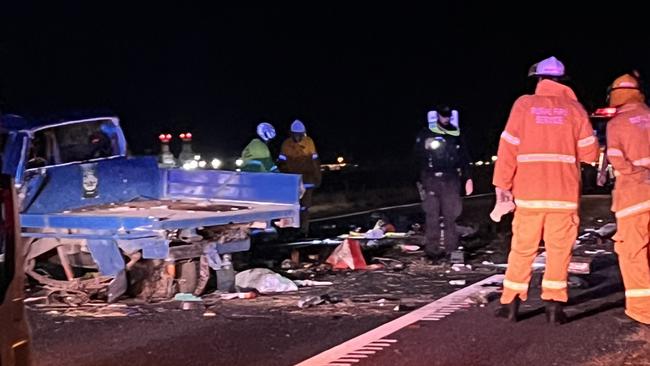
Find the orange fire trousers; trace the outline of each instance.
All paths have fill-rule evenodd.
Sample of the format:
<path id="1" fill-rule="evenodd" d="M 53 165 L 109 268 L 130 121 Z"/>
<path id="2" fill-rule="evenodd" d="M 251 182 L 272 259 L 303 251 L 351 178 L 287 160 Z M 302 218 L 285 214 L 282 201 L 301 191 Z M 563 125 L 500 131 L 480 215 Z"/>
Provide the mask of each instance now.
<path id="1" fill-rule="evenodd" d="M 528 289 L 532 273 L 532 264 L 537 255 L 540 241 L 544 240 L 546 252 L 546 265 L 542 283 L 542 299 L 564 302 L 568 301 L 567 281 L 569 265 L 573 246 L 578 232 L 579 218 L 576 212 L 543 212 L 531 210 L 519 209 L 515 211 L 512 227 L 513 234 L 507 269 L 504 282 L 504 289 L 500 300 L 502 304 L 507 304 L 513 301 L 517 295 L 524 302 L 527 298 Z"/>
<path id="2" fill-rule="evenodd" d="M 650 235 L 650 212 L 645 212 L 637 215 L 617 219 L 617 233 L 614 238 L 616 242 L 615 247 L 625 287 L 626 305 L 625 313 L 634 320 L 650 325 L 650 251 L 649 247 Z"/>

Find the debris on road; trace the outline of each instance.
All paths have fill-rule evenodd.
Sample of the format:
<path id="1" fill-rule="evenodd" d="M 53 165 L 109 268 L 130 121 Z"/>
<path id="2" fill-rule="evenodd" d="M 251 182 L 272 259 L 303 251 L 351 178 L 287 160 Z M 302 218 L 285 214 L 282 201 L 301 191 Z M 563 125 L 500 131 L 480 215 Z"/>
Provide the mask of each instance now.
<path id="1" fill-rule="evenodd" d="M 321 304 L 325 302 L 325 299 L 321 296 L 307 296 L 305 297 L 300 299 L 297 304 L 299 308 L 305 308 Z"/>
<path id="2" fill-rule="evenodd" d="M 220 299 L 226 300 L 239 299 L 253 299 L 257 297 L 257 293 L 254 291 L 250 291 L 246 292 L 226 293 L 220 294 Z"/>
<path id="3" fill-rule="evenodd" d="M 589 287 L 589 283 L 585 280 L 577 276 L 569 276 L 568 279 L 568 284 L 569 288 L 587 288 Z"/>
<path id="4" fill-rule="evenodd" d="M 450 280 L 449 283 L 451 285 L 458 286 L 462 286 L 466 285 L 466 280 Z"/>
<path id="5" fill-rule="evenodd" d="M 292 281 L 298 286 L 300 287 L 315 286 L 329 286 L 333 285 L 333 282 L 328 281 L 324 281 L 304 280 L 296 280 Z"/>
<path id="6" fill-rule="evenodd" d="M 297 286 L 294 282 L 287 278 L 266 268 L 256 268 L 244 271 L 235 274 L 235 286 L 239 289 L 254 289 L 263 294 L 268 293 L 273 293 L 293 291 L 299 290 Z"/>
<path id="7" fill-rule="evenodd" d="M 175 302 L 176 301 L 189 302 L 201 302 L 202 300 L 201 298 L 193 295 L 194 294 L 188 293 L 177 293 L 174 297 Z"/>
<path id="8" fill-rule="evenodd" d="M 346 239 L 343 243 L 336 247 L 332 253 L 328 258 L 326 262 L 332 265 L 332 269 L 350 269 L 354 270 L 359 269 L 365 269 L 367 265 L 362 253 L 359 241 L 350 239 Z"/>
<path id="9" fill-rule="evenodd" d="M 420 250 L 421 248 L 420 246 L 414 245 L 404 244 L 399 245 L 399 247 L 405 252 L 415 252 Z"/>

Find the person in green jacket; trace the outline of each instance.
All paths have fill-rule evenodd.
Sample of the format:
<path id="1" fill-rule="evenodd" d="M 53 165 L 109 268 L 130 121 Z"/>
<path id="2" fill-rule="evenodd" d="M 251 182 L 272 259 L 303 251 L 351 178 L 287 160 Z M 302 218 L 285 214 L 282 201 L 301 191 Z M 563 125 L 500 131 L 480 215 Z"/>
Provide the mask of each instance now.
<path id="1" fill-rule="evenodd" d="M 257 134 L 260 138 L 255 138 L 243 149 L 241 158 L 243 159 L 242 171 L 251 172 L 277 172 L 278 169 L 274 162 L 267 144 L 271 140 L 277 135 L 274 128 L 270 123 L 262 122 L 257 127 Z"/>

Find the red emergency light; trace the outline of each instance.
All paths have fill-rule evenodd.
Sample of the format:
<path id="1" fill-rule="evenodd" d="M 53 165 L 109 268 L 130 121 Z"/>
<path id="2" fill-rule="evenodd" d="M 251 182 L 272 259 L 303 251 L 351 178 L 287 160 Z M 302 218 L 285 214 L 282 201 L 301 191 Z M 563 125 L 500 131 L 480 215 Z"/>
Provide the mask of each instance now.
<path id="1" fill-rule="evenodd" d="M 182 140 L 188 142 L 186 141 L 191 141 L 192 137 L 192 134 L 189 132 L 185 132 L 187 133 L 181 133 L 179 136 Z"/>
<path id="2" fill-rule="evenodd" d="M 171 134 L 160 134 L 158 137 L 161 142 L 163 143 L 167 143 L 171 140 L 172 136 Z"/>
<path id="3" fill-rule="evenodd" d="M 616 113 L 616 108 L 612 107 L 607 107 L 609 108 L 599 108 L 594 112 L 594 116 L 601 117 L 611 117 L 615 115 Z"/>

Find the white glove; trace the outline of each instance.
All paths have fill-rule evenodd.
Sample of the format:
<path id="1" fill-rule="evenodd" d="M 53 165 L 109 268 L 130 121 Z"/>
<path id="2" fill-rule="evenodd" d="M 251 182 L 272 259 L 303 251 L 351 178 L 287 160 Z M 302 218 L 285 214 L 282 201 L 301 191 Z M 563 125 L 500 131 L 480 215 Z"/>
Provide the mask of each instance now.
<path id="1" fill-rule="evenodd" d="M 465 191 L 468 196 L 472 194 L 473 192 L 473 183 L 472 179 L 468 179 L 466 182 L 465 187 Z"/>
<path id="2" fill-rule="evenodd" d="M 510 212 L 514 211 L 516 207 L 514 202 L 514 198 L 512 194 L 509 190 L 503 190 L 497 187 L 495 188 L 496 198 L 496 203 L 494 208 L 490 214 L 491 219 L 496 222 L 500 222 L 502 216 Z"/>

